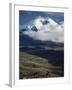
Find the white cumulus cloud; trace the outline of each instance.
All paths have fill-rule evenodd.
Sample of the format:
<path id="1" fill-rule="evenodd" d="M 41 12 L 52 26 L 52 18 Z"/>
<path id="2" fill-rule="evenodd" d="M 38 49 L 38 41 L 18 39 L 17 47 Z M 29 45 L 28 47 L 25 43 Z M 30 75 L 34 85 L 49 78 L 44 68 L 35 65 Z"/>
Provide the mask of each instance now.
<path id="1" fill-rule="evenodd" d="M 48 19 L 48 23 L 45 25 L 44 25 L 40 22 L 46 20 L 44 18 L 40 16 L 41 17 L 39 17 L 34 20 L 34 24 L 38 30 L 37 32 L 30 30 L 22 32 L 26 35 L 27 35 L 32 38 L 36 40 L 47 41 L 61 42 L 63 43 L 64 41 L 64 27 L 63 27 L 50 18 Z"/>

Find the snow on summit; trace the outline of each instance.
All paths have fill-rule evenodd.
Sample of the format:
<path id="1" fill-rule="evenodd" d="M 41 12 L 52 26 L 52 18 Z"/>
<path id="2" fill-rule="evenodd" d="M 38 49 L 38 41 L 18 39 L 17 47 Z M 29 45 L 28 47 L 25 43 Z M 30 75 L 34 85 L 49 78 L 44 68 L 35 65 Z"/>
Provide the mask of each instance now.
<path id="1" fill-rule="evenodd" d="M 26 16 L 25 13 L 21 12 L 22 13 L 21 20 L 22 18 L 21 24 L 22 22 L 21 26 L 22 30 L 24 28 L 23 34 L 28 36 L 35 40 L 48 41 L 59 42 L 64 43 L 64 20 L 61 18 L 63 18 L 63 14 L 58 14 L 60 13 L 56 14 L 58 13 L 46 13 L 48 14 L 41 12 L 42 13 L 38 12 L 29 12 L 31 13 L 27 12 L 26 11 Z M 24 21 L 23 19 L 24 17 Z"/>
<path id="2" fill-rule="evenodd" d="M 25 35 L 27 35 L 32 38 L 36 40 L 47 41 L 61 42 L 62 44 L 64 41 L 64 27 L 63 26 L 64 22 L 62 20 L 61 24 L 57 23 L 56 21 L 51 18 L 47 17 L 46 18 L 41 16 L 36 17 L 33 21 L 32 19 L 32 25 L 31 26 L 29 25 L 27 26 L 28 30 L 27 30 L 22 33 Z"/>

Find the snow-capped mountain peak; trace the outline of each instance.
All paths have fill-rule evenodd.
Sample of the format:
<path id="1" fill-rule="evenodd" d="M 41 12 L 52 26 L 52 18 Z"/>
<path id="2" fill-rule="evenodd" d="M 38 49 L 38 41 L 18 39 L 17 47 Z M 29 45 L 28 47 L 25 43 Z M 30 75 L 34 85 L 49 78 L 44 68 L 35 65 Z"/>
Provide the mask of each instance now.
<path id="1" fill-rule="evenodd" d="M 60 25 L 53 20 L 54 19 L 49 18 L 47 19 L 40 16 L 38 17 L 33 21 L 33 25 L 32 26 L 28 26 L 26 27 L 26 31 L 23 31 L 23 34 L 27 35 L 32 38 L 36 40 L 47 41 L 61 42 L 63 43 L 64 41 L 64 29 L 63 31 L 64 27 L 63 29 L 62 25 Z M 63 24 L 63 23 L 62 22 L 62 24 Z"/>

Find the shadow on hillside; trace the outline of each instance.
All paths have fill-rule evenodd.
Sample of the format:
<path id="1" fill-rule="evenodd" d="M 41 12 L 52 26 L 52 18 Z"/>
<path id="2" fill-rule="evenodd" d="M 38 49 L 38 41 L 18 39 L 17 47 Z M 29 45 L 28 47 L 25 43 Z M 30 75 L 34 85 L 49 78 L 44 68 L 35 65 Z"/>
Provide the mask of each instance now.
<path id="1" fill-rule="evenodd" d="M 49 63 L 55 66 L 59 66 L 64 67 L 64 50 L 54 50 L 50 49 L 52 50 L 40 49 L 34 49 L 27 47 L 24 48 L 23 46 L 21 49 L 20 47 L 20 52 L 24 52 L 34 55 L 44 58 L 48 59 L 48 63 Z"/>

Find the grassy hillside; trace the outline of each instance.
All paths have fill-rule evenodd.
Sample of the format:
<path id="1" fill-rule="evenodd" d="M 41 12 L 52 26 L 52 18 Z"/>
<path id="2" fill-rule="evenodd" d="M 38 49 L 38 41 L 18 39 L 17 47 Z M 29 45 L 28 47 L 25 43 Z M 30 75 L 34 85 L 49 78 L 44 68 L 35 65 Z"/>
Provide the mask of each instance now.
<path id="1" fill-rule="evenodd" d="M 49 77 L 63 77 L 64 75 L 63 71 L 64 73 L 63 67 L 59 66 L 55 66 L 48 62 L 48 59 L 35 55 L 30 54 L 25 52 L 20 52 L 19 59 L 19 77 L 20 79 L 24 79 L 25 77 L 25 79 L 30 78 L 41 78 L 46 77 L 44 78 Z"/>

